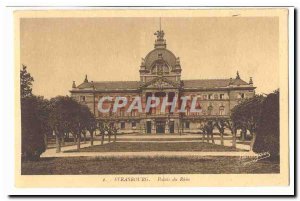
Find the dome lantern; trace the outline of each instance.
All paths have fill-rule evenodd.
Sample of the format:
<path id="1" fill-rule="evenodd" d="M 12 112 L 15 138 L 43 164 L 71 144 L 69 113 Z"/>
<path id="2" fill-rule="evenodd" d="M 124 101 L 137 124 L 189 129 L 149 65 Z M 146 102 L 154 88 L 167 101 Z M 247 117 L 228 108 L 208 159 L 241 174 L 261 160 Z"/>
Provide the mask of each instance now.
<path id="1" fill-rule="evenodd" d="M 161 17 L 160 20 L 160 29 L 153 34 L 157 36 L 157 39 L 155 41 L 154 48 L 166 48 L 166 40 L 164 38 L 164 34 L 165 34 L 163 30 L 161 28 Z"/>

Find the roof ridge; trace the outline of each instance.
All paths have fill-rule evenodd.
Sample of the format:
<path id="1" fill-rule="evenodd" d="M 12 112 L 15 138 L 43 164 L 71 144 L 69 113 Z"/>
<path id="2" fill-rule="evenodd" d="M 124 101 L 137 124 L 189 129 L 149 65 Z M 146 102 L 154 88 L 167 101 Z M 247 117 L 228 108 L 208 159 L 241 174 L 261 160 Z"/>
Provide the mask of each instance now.
<path id="1" fill-rule="evenodd" d="M 135 81 L 131 80 L 133 81 L 98 81 L 88 82 L 91 83 L 107 83 L 120 82 L 141 82 L 137 80 Z"/>
<path id="2" fill-rule="evenodd" d="M 207 78 L 205 79 L 183 79 L 183 81 L 190 81 L 203 80 L 230 80 L 230 78 Z"/>

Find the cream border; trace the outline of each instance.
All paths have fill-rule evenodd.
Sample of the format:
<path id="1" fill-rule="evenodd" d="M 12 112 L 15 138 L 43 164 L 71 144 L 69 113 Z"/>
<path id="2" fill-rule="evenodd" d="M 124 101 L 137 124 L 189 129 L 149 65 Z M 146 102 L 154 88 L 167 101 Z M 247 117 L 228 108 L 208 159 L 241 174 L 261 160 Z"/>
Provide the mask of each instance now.
<path id="1" fill-rule="evenodd" d="M 15 177 L 16 187 L 156 187 L 179 186 L 284 186 L 289 184 L 289 166 L 288 125 L 288 30 L 288 9 L 253 9 L 249 8 L 245 9 L 209 9 L 201 10 L 193 8 L 191 9 L 174 9 L 146 10 L 136 9 L 132 10 L 118 9 L 92 10 L 58 10 L 36 11 L 14 11 L 15 39 L 15 120 Z M 280 174 L 214 174 L 168 175 L 170 177 L 190 177 L 190 182 L 170 182 L 156 183 L 157 177 L 162 175 L 126 175 L 129 176 L 144 176 L 149 178 L 151 182 L 124 182 L 122 183 L 114 181 L 115 175 L 86 175 L 82 176 L 76 175 L 70 175 L 54 176 L 50 175 L 40 176 L 27 176 L 21 175 L 21 164 L 20 156 L 21 148 L 20 93 L 19 83 L 20 55 L 20 30 L 19 28 L 20 18 L 44 18 L 67 17 L 218 17 L 228 17 L 238 12 L 241 17 L 256 17 L 279 16 L 279 46 L 280 56 L 279 60 L 280 66 L 280 146 L 280 153 L 281 157 L 280 164 L 281 169 Z M 103 178 L 111 182 L 102 182 Z M 116 175 L 119 177 L 125 175 Z"/>

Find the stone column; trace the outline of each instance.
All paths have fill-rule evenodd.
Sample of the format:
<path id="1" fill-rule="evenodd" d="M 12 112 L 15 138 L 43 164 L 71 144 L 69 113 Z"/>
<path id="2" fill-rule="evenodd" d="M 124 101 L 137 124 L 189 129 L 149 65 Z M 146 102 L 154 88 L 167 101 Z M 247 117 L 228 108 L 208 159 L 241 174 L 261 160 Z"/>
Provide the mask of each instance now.
<path id="1" fill-rule="evenodd" d="M 175 112 L 173 113 L 177 113 L 179 105 L 178 102 L 179 104 L 179 98 L 178 91 L 176 91 L 175 94 L 174 98 L 177 98 L 175 109 Z"/>
<path id="2" fill-rule="evenodd" d="M 151 121 L 152 130 L 151 133 L 156 133 L 156 126 L 155 121 L 153 118 Z"/>
<path id="3" fill-rule="evenodd" d="M 146 122 L 143 120 L 142 119 L 139 123 L 140 133 L 145 134 L 146 134 Z"/>
<path id="4" fill-rule="evenodd" d="M 156 114 L 156 106 L 155 108 L 151 108 L 151 114 L 154 115 Z M 152 92 L 152 99 L 153 101 L 155 97 L 155 93 L 153 92 Z M 152 104 L 152 101 L 151 102 Z"/>
<path id="5" fill-rule="evenodd" d="M 178 133 L 179 125 L 179 119 L 174 119 L 174 133 Z"/>
<path id="6" fill-rule="evenodd" d="M 163 98 L 166 98 L 166 103 L 168 103 L 168 99 L 169 95 L 168 97 L 169 92 L 166 92 L 166 96 Z M 165 113 L 163 114 L 168 113 L 170 112 L 166 112 L 167 108 L 166 106 L 165 111 L 162 111 Z M 169 107 L 169 106 L 168 105 L 168 107 Z"/>
<path id="7" fill-rule="evenodd" d="M 165 132 L 166 134 L 170 133 L 169 126 L 169 119 L 167 119 L 165 125 Z"/>

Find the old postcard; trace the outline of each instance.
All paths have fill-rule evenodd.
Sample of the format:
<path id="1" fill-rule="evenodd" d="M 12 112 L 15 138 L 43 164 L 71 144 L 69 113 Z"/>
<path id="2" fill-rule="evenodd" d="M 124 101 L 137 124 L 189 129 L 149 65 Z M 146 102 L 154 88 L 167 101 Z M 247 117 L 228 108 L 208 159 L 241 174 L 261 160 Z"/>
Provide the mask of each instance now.
<path id="1" fill-rule="evenodd" d="M 288 95 L 288 9 L 274 8 L 255 9 L 251 8 L 203 9 L 126 9 L 18 11 L 14 12 L 15 24 L 15 72 L 16 102 L 15 125 L 16 187 L 162 187 L 185 186 L 289 186 L 289 166 Z"/>

